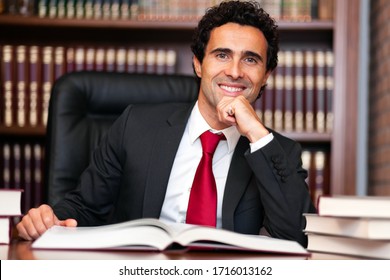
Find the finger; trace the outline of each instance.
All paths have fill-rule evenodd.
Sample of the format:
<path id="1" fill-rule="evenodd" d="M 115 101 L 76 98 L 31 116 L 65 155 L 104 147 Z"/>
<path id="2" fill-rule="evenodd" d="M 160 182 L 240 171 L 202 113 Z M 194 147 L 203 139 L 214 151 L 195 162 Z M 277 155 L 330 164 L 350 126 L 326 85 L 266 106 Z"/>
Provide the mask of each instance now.
<path id="1" fill-rule="evenodd" d="M 67 219 L 65 220 L 57 220 L 56 224 L 61 226 L 70 227 L 76 227 L 77 225 L 77 221 L 74 219 Z"/>
<path id="2" fill-rule="evenodd" d="M 30 241 L 34 239 L 28 234 L 28 233 L 26 229 L 25 225 L 23 221 L 23 218 L 21 222 L 17 224 L 16 229 L 19 237 L 26 240 Z"/>
<path id="3" fill-rule="evenodd" d="M 232 106 L 229 106 L 227 112 L 226 112 L 228 116 L 233 116 L 234 115 L 234 111 Z"/>
<path id="4" fill-rule="evenodd" d="M 27 215 L 23 217 L 21 222 L 17 225 L 18 232 L 20 237 L 27 240 L 32 240 L 36 239 L 40 236 L 34 225 L 34 224 L 30 216 L 31 215 Z"/>

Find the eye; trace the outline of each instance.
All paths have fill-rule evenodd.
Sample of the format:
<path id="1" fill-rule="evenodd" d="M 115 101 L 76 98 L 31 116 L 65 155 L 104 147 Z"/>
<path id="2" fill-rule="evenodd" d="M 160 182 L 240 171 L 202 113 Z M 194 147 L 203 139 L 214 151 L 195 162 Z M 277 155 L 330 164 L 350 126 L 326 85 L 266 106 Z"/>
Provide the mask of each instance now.
<path id="1" fill-rule="evenodd" d="M 223 59 L 223 60 L 228 58 L 228 55 L 226 53 L 222 52 L 218 53 L 216 55 L 217 58 L 222 59 Z"/>
<path id="2" fill-rule="evenodd" d="M 257 64 L 257 59 L 253 57 L 248 57 L 244 59 L 246 60 L 245 61 L 251 64 Z"/>

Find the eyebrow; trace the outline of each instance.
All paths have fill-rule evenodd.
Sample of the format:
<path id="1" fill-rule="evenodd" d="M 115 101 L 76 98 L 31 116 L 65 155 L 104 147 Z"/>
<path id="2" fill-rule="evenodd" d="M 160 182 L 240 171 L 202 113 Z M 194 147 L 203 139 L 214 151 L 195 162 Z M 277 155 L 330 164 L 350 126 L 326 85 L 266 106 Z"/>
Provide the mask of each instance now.
<path id="1" fill-rule="evenodd" d="M 244 56 L 248 56 L 255 57 L 258 59 L 262 62 L 264 62 L 264 61 L 263 57 L 259 54 L 255 52 L 251 51 L 244 51 Z M 234 53 L 233 52 L 231 49 L 227 48 L 216 48 L 210 52 L 210 54 L 222 52 L 230 54 Z"/>

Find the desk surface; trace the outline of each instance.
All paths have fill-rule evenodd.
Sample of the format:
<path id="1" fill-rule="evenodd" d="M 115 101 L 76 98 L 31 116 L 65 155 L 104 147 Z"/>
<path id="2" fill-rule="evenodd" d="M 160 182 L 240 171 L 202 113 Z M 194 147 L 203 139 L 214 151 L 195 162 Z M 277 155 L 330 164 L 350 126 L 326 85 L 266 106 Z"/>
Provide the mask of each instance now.
<path id="1" fill-rule="evenodd" d="M 287 259 L 300 260 L 312 259 L 310 260 L 323 259 L 327 260 L 344 259 L 356 259 L 352 257 L 328 254 L 313 253 L 310 257 L 300 256 L 295 256 L 268 254 L 264 254 L 244 252 L 212 252 L 208 251 L 176 252 L 152 252 L 130 251 L 88 251 L 66 250 L 31 250 L 31 242 L 25 241 L 15 240 L 9 245 L 0 245 L 0 259 L 17 260 L 48 260 L 52 259 L 59 260 L 75 260 L 79 259 L 96 260 L 100 259 L 109 260 L 129 260 L 133 259 L 142 260 L 206 260 L 210 259 L 227 260 L 247 260 L 266 259 L 270 260 L 274 259 L 281 260 Z"/>

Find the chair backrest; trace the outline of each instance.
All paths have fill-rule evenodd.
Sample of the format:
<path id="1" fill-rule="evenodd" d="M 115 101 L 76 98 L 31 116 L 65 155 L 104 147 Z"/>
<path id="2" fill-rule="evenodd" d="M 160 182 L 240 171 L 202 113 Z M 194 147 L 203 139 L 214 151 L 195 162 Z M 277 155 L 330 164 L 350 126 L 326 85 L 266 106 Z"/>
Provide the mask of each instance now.
<path id="1" fill-rule="evenodd" d="M 77 187 L 79 177 L 88 164 L 93 150 L 98 144 L 101 138 L 113 122 L 129 104 L 176 102 L 190 103 L 197 99 L 198 91 L 198 84 L 195 78 L 190 76 L 170 75 L 156 75 L 104 72 L 75 72 L 64 75 L 56 81 L 53 87 L 50 101 L 45 158 L 45 203 L 54 204 L 68 192 Z"/>

